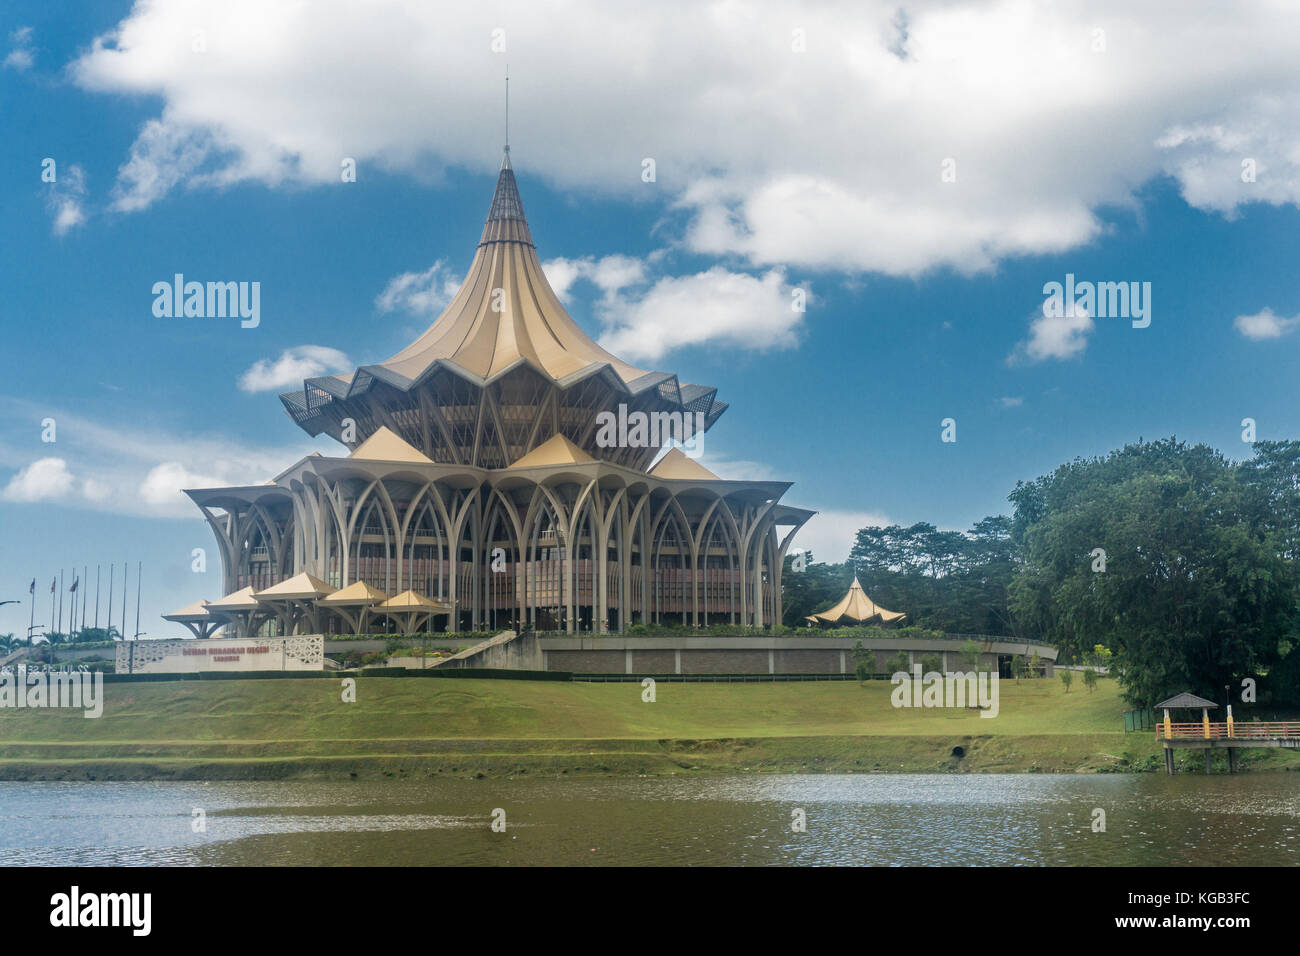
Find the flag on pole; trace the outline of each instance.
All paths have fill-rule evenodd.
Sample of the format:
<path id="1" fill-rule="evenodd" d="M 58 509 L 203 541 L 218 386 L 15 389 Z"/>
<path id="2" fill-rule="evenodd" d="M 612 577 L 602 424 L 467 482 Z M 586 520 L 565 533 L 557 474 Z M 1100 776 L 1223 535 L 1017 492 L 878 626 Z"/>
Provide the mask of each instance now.
<path id="1" fill-rule="evenodd" d="M 34 595 L 36 584 L 36 580 L 34 577 L 29 587 L 29 594 Z"/>
<path id="2" fill-rule="evenodd" d="M 78 587 L 79 581 L 77 577 L 69 588 L 69 592 L 76 592 Z"/>
<path id="3" fill-rule="evenodd" d="M 57 576 L 52 581 L 50 591 L 51 594 L 55 593 L 56 589 L 57 581 Z"/>

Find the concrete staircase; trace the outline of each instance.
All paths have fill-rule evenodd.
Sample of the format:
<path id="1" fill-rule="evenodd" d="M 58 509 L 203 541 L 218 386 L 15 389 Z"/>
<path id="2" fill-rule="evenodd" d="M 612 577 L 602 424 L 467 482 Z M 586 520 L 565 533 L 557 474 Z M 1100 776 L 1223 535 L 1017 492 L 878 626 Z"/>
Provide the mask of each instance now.
<path id="1" fill-rule="evenodd" d="M 534 632 L 530 631 L 521 634 L 508 630 L 480 642 L 450 657 L 431 663 L 429 667 L 458 668 L 483 668 L 517 670 L 542 670 L 542 655 L 538 640 Z"/>

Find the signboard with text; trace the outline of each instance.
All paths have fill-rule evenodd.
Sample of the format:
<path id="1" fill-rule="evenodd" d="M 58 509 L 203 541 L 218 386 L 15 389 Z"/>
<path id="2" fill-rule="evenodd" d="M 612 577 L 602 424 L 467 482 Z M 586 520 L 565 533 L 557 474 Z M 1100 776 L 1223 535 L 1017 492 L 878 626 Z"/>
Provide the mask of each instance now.
<path id="1" fill-rule="evenodd" d="M 318 635 L 277 638 L 235 638 L 180 640 L 149 640 L 120 642 L 116 649 L 116 670 L 117 674 L 144 673 L 192 673 L 212 671 L 302 671 L 323 669 L 323 637 Z"/>

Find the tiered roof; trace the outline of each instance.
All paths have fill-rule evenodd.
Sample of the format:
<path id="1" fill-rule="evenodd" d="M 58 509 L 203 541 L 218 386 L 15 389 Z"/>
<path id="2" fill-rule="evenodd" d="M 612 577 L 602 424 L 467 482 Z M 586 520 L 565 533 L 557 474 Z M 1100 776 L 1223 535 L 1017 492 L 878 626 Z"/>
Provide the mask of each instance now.
<path id="1" fill-rule="evenodd" d="M 545 276 L 532 239 L 507 150 L 501 166 L 489 213 L 470 270 L 453 300 L 431 326 L 411 344 L 386 361 L 360 367 L 353 373 L 306 379 L 303 390 L 281 394 L 281 400 L 295 421 L 313 436 L 325 429 L 327 419 L 322 410 L 332 402 L 352 399 L 381 382 L 407 393 L 441 367 L 481 387 L 493 382 L 521 365 L 529 367 L 563 389 L 594 375 L 604 375 L 615 389 L 631 397 L 656 389 L 660 399 L 687 412 L 702 412 L 708 428 L 728 406 L 715 400 L 716 388 L 680 383 L 674 374 L 641 369 L 614 356 L 592 340 L 566 311 Z"/>

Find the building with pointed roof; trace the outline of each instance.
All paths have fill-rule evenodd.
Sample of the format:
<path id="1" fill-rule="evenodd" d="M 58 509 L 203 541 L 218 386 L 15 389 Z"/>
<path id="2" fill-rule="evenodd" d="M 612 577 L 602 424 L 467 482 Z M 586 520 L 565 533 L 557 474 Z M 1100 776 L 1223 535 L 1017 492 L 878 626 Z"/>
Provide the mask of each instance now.
<path id="1" fill-rule="evenodd" d="M 355 584 L 384 595 L 408 592 L 448 609 L 448 630 L 500 628 L 594 632 L 623 631 L 636 622 L 766 627 L 781 620 L 781 568 L 795 532 L 814 512 L 780 504 L 789 482 L 723 480 L 672 446 L 671 439 L 696 439 L 713 426 L 726 408 L 712 387 L 682 383 L 674 373 L 639 369 L 604 350 L 570 317 L 544 275 L 507 151 L 468 275 L 450 304 L 414 342 L 387 360 L 345 374 L 310 378 L 280 399 L 291 418 L 311 436 L 327 435 L 347 448 L 343 455 L 312 454 L 263 485 L 187 490 L 217 536 L 226 593 L 239 592 L 267 613 L 232 608 L 243 627 L 355 631 L 385 604 L 366 591 L 352 604 Z M 280 593 L 278 585 L 305 574 L 316 594 Z M 650 429 L 604 428 L 612 417 L 653 421 Z"/>
<path id="2" fill-rule="evenodd" d="M 841 625 L 846 624 L 889 624 L 900 623 L 906 618 L 906 614 L 887 610 L 879 606 L 866 595 L 856 575 L 853 582 L 843 598 L 833 606 L 825 611 L 808 616 L 806 620 L 815 624 Z"/>

